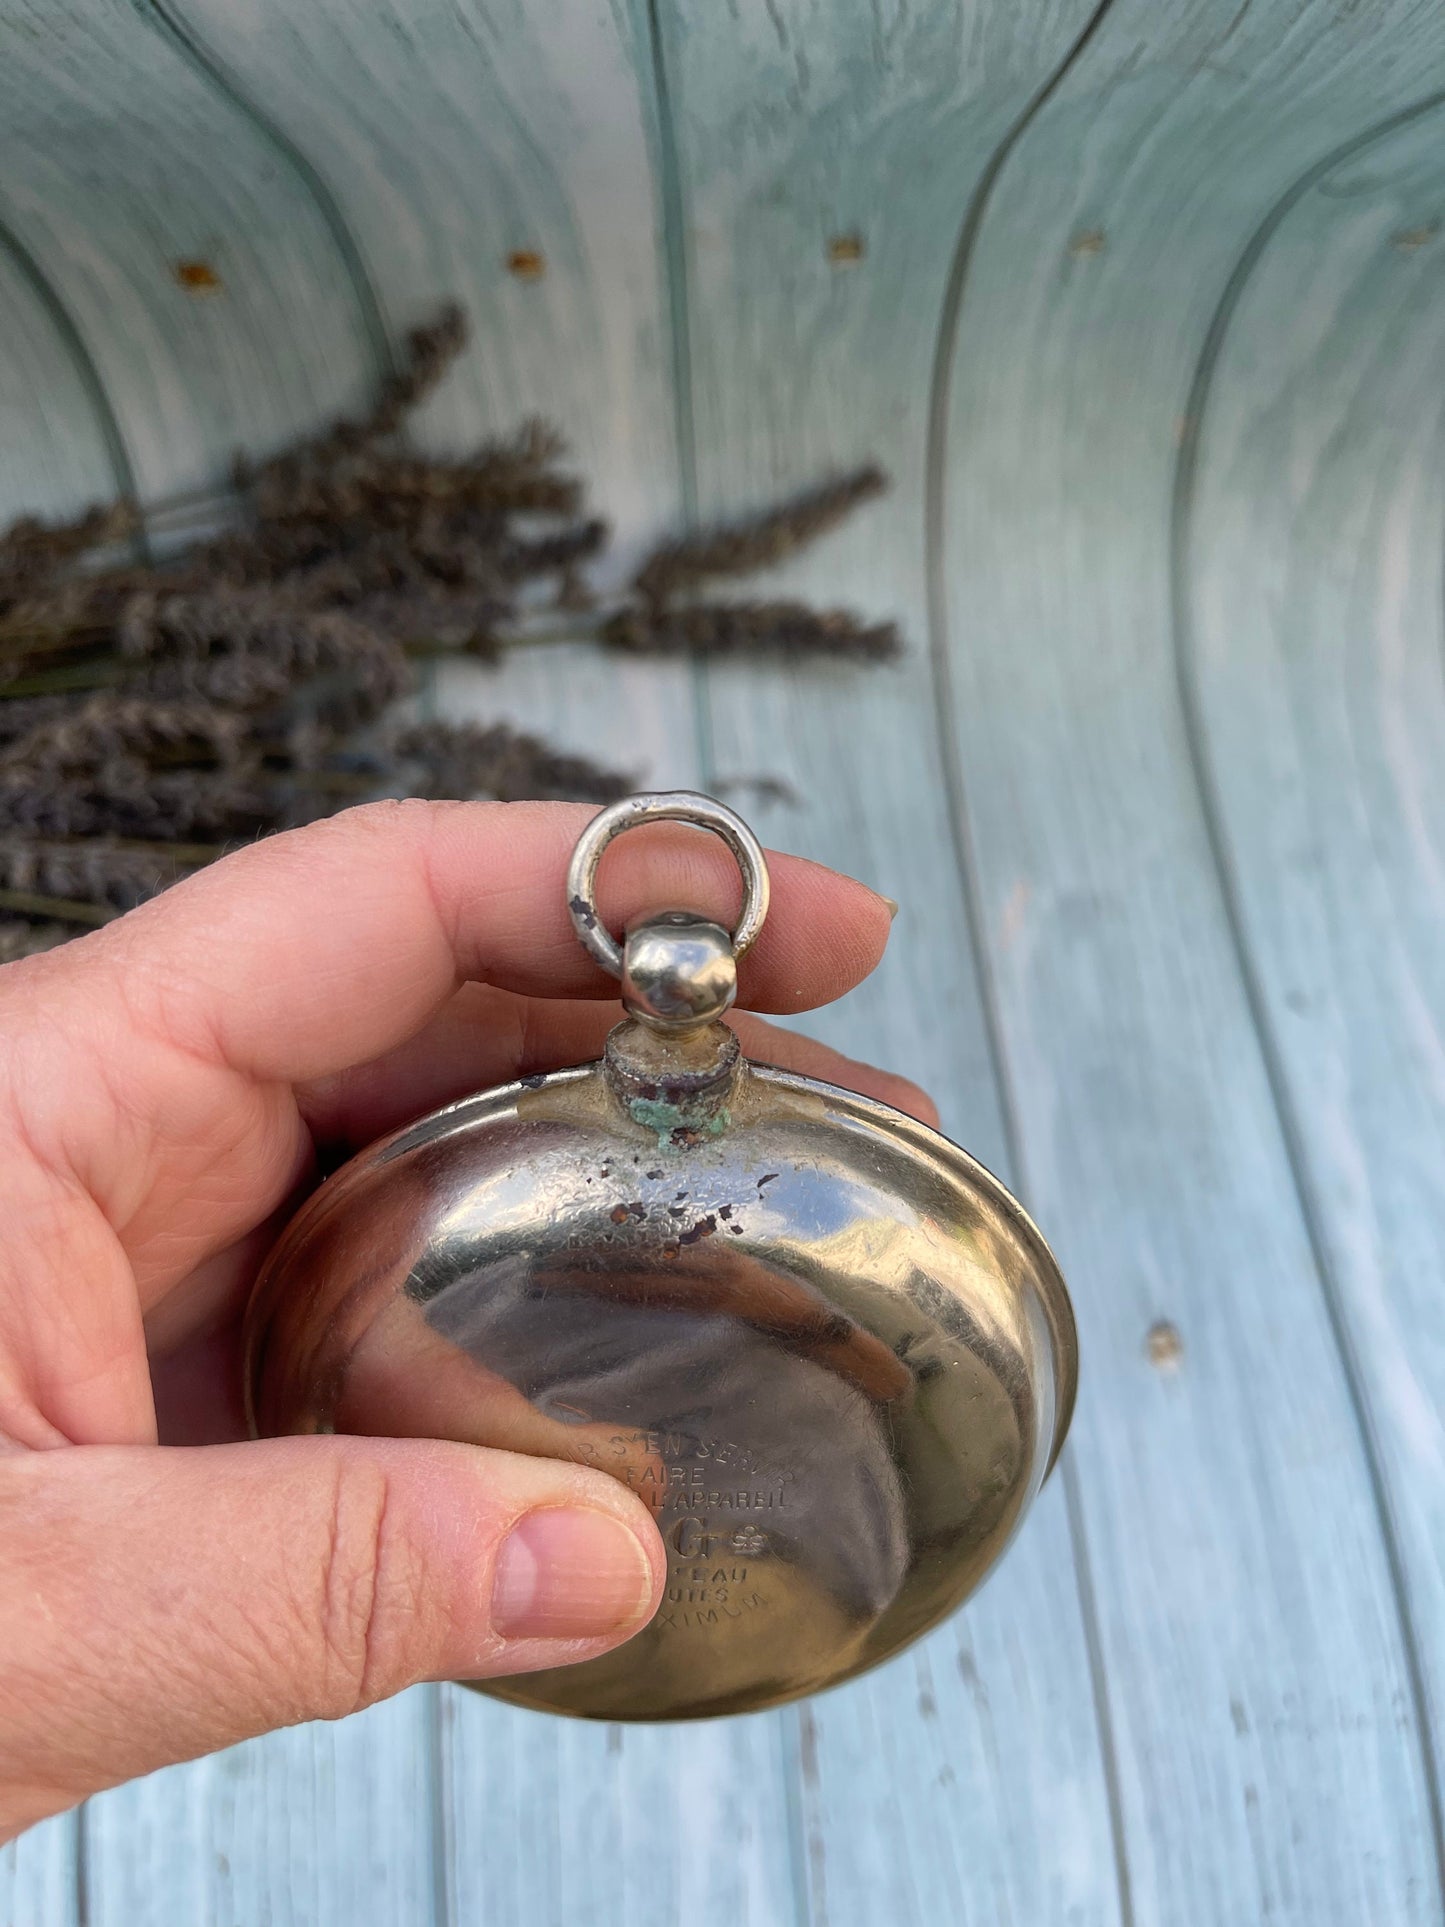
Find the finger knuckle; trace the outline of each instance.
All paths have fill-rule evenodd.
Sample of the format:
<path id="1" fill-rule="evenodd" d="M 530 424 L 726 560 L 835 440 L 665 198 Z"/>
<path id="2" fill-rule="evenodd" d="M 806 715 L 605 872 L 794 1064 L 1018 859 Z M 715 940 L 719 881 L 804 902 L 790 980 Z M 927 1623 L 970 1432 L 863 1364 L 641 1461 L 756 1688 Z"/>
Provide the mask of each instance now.
<path id="1" fill-rule="evenodd" d="M 320 1644 L 322 1710 L 325 1717 L 338 1717 L 372 1704 L 410 1683 L 417 1673 L 413 1663 L 413 1631 L 418 1626 L 422 1592 L 419 1569 L 401 1524 L 390 1481 L 384 1468 L 342 1460 L 337 1467 L 319 1581 L 319 1609 L 314 1617 Z"/>

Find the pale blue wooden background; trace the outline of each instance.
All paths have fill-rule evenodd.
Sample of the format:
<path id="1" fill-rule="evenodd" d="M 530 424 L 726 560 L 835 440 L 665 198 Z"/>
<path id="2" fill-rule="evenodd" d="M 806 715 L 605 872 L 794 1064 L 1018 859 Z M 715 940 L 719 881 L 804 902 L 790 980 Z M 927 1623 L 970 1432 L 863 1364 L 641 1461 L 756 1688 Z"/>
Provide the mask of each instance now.
<path id="1" fill-rule="evenodd" d="M 1024 1191 L 1073 1280 L 1086 1362 L 1074 1443 L 1006 1567 L 953 1624 L 873 1678 L 795 1710 L 695 1729 L 592 1730 L 427 1690 L 334 1728 L 302 1729 L 114 1793 L 0 1851 L 0 1919 L 14 1927 L 387 1927 L 935 1924 L 1439 1922 L 1444 1916 L 1439 1758 L 1445 1697 L 1445 654 L 1441 445 L 1445 335 L 1445 11 L 1436 0 L 159 0 L 0 0 L 0 511 L 62 508 L 133 485 L 151 503 L 215 486 L 235 445 L 261 450 L 365 391 L 403 330 L 450 294 L 469 305 L 477 341 L 424 429 L 460 444 L 537 407 L 562 423 L 633 549 L 666 522 L 750 504 L 869 453 L 893 469 L 896 493 L 790 580 L 901 621 L 913 646 L 893 672 L 702 672 L 554 657 L 442 680 L 441 708 L 526 719 L 664 784 L 782 776 L 799 797 L 750 809 L 768 839 L 853 869 L 904 905 L 880 976 L 813 1028 L 934 1088 L 950 1130 Z M 184 257 L 210 262 L 222 289 L 188 296 L 172 272 Z M 1159 1320 L 1178 1328 L 1178 1361 L 1153 1363 L 1145 1336 Z M 514 249 L 545 256 L 540 279 L 507 272 Z"/>

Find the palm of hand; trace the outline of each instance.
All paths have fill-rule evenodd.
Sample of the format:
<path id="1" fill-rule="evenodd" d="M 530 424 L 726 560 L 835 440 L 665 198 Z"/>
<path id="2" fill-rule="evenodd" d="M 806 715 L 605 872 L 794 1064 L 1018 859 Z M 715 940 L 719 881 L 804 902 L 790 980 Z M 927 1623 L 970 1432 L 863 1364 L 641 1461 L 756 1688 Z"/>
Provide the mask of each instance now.
<path id="1" fill-rule="evenodd" d="M 0 1837 L 113 1781 L 289 1720 L 342 1713 L 418 1678 L 526 1669 L 601 1652 L 645 1621 L 661 1580 L 654 1530 L 636 1500 L 597 1472 L 470 1446 L 335 1439 L 245 1443 L 237 1346 L 241 1313 L 261 1256 L 323 1161 L 466 1091 L 595 1055 L 618 1010 L 568 927 L 559 879 L 586 811 L 568 806 L 382 805 L 243 851 L 96 936 L 6 970 L 0 981 L 0 1129 L 9 1206 L 0 1288 L 0 1633 Z M 874 966 L 888 931 L 883 899 L 816 866 L 776 859 L 774 914 L 745 971 L 745 998 L 784 1011 L 829 1001 Z M 609 862 L 615 918 L 682 902 L 726 915 L 728 862 L 709 840 L 663 830 L 629 842 Z M 738 1022 L 752 1053 L 931 1114 L 919 1092 L 747 1017 Z M 545 1532 L 522 1530 L 535 1519 L 568 1524 L 570 1620 L 544 1611 Z"/>

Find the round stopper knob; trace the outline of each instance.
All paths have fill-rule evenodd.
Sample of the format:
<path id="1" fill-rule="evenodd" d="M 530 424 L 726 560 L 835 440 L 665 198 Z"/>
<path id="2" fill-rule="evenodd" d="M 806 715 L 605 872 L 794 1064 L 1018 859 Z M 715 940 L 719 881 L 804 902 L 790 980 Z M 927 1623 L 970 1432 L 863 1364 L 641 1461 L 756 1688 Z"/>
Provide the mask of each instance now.
<path id="1" fill-rule="evenodd" d="M 721 925 L 688 912 L 676 911 L 656 915 L 628 926 L 623 957 L 622 1000 L 630 1015 L 657 1027 L 682 1028 L 706 1023 L 721 1016 L 733 1004 L 738 986 L 733 940 Z"/>

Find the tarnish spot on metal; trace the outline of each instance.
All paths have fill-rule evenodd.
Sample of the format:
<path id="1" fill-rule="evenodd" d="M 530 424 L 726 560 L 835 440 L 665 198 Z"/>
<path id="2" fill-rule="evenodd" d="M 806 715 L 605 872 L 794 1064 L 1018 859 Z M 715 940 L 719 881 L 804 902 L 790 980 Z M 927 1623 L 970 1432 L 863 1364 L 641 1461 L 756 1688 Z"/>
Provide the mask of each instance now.
<path id="1" fill-rule="evenodd" d="M 709 1114 L 700 1115 L 697 1107 L 660 1098 L 635 1097 L 628 1100 L 628 1112 L 635 1122 L 656 1135 L 659 1149 L 688 1147 L 722 1135 L 729 1127 L 731 1120 L 728 1108 L 719 1106 Z"/>

